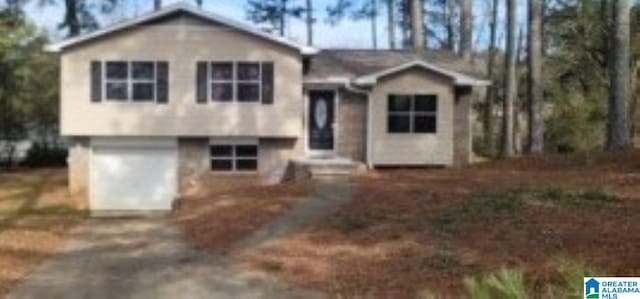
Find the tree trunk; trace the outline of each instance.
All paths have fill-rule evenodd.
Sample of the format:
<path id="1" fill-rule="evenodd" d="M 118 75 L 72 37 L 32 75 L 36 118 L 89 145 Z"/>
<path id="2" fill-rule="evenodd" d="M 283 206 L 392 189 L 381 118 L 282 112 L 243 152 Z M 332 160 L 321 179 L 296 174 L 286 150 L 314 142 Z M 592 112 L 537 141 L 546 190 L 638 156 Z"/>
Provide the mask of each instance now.
<path id="1" fill-rule="evenodd" d="M 486 151 L 492 156 L 495 152 L 495 144 L 493 126 L 493 105 L 495 101 L 496 93 L 496 87 L 492 85 L 487 88 L 487 92 L 485 100 L 483 115 L 484 146 Z M 497 13 L 499 4 L 498 0 L 493 0 L 492 5 L 490 31 L 490 40 L 488 57 L 487 62 L 487 72 L 489 80 L 493 80 L 495 76 L 496 52 Z"/>
<path id="2" fill-rule="evenodd" d="M 453 51 L 455 47 L 455 39 L 454 26 L 453 15 L 455 4 L 453 0 L 445 0 L 445 4 L 443 6 L 443 12 L 445 20 L 446 26 L 446 43 L 445 48 L 451 51 Z"/>
<path id="3" fill-rule="evenodd" d="M 395 7 L 394 4 L 394 0 L 388 0 L 386 1 L 387 5 L 387 16 L 388 30 L 388 34 L 389 48 L 391 49 L 395 49 L 395 42 L 396 38 L 395 33 L 395 16 L 394 11 Z"/>
<path id="4" fill-rule="evenodd" d="M 540 0 L 529 0 L 528 35 L 528 90 L 529 114 L 529 143 L 528 152 L 534 154 L 541 154 L 544 150 L 544 135 L 543 104 L 542 69 L 542 9 Z"/>
<path id="5" fill-rule="evenodd" d="M 515 84 L 514 91 L 515 96 L 514 99 L 514 132 L 513 136 L 514 148 L 514 154 L 518 155 L 518 154 L 522 153 L 523 146 L 522 145 L 522 126 L 523 120 L 521 119 L 522 109 L 522 104 L 519 95 L 519 87 L 517 83 Z M 519 27 L 517 43 L 516 58 L 516 81 L 519 82 L 519 77 L 521 66 L 521 60 L 523 56 L 524 45 L 524 39 L 525 35 L 522 27 Z"/>
<path id="6" fill-rule="evenodd" d="M 77 8 L 78 9 L 76 0 L 65 0 L 65 23 L 69 29 L 68 35 L 71 37 L 76 36 L 80 34 L 80 25 Z"/>
<path id="7" fill-rule="evenodd" d="M 279 28 L 279 34 L 280 36 L 284 36 L 285 34 L 285 26 L 287 7 L 287 1 L 289 0 L 281 0 L 280 10 L 279 15 L 279 23 L 280 21 Z"/>
<path id="8" fill-rule="evenodd" d="M 154 0 L 154 10 L 156 10 L 156 11 L 161 9 L 162 7 L 162 0 Z"/>
<path id="9" fill-rule="evenodd" d="M 313 21 L 314 23 L 313 14 L 313 7 L 312 0 L 306 0 L 306 16 L 307 36 L 307 45 L 312 47 L 313 43 Z"/>
<path id="10" fill-rule="evenodd" d="M 473 15 L 472 0 L 462 0 L 460 20 L 460 40 L 459 51 L 460 55 L 463 59 L 467 61 L 471 61 L 472 57 L 473 23 Z"/>
<path id="11" fill-rule="evenodd" d="M 506 54 L 504 87 L 503 119 L 502 146 L 501 157 L 506 158 L 514 156 L 513 145 L 513 105 L 516 94 L 516 32 L 516 0 L 506 0 L 507 6 L 507 41 Z"/>
<path id="12" fill-rule="evenodd" d="M 412 41 L 413 49 L 418 52 L 422 52 L 424 49 L 423 19 L 423 11 L 422 0 L 411 0 L 411 19 Z"/>
<path id="13" fill-rule="evenodd" d="M 609 35 L 611 38 L 609 53 L 610 57 L 609 62 L 610 95 L 609 100 L 607 150 L 620 150 L 629 148 L 631 144 L 630 140 L 629 119 L 630 87 L 630 7 L 629 0 L 612 0 L 612 22 Z"/>
<path id="14" fill-rule="evenodd" d="M 378 11 L 377 0 L 370 0 L 371 2 L 371 21 L 372 39 L 372 43 L 373 49 L 377 49 L 378 48 L 377 41 L 377 19 Z"/>

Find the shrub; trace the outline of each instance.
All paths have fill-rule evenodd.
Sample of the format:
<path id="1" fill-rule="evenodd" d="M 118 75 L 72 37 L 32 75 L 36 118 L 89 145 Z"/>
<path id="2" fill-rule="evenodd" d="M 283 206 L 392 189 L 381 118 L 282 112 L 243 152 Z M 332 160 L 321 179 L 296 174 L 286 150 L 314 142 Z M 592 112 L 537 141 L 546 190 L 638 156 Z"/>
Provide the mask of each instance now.
<path id="1" fill-rule="evenodd" d="M 27 153 L 26 160 L 22 163 L 28 167 L 61 167 L 66 166 L 67 150 L 62 148 L 56 147 L 49 147 L 38 143 L 34 143 Z"/>
<path id="2" fill-rule="evenodd" d="M 497 272 L 488 274 L 480 278 L 465 278 L 464 281 L 465 289 L 469 298 L 474 299 L 506 298 L 513 299 L 522 299 L 529 298 L 522 271 L 503 268 Z"/>

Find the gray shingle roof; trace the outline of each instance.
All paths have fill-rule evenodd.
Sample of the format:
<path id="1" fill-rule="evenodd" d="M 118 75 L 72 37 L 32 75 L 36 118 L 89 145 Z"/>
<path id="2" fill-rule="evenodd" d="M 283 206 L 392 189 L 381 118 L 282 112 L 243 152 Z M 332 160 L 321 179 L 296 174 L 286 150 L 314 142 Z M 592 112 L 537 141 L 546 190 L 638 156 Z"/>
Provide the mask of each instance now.
<path id="1" fill-rule="evenodd" d="M 478 63 L 472 64 L 464 61 L 452 53 L 447 51 L 430 51 L 426 52 L 421 55 L 409 50 L 363 50 L 341 49 L 329 49 L 321 51 L 310 58 L 311 60 L 304 79 L 319 80 L 334 77 L 345 77 L 350 79 L 378 72 L 414 61 L 421 60 L 438 66 L 445 69 L 457 72 L 480 79 L 485 79 L 482 65 Z"/>

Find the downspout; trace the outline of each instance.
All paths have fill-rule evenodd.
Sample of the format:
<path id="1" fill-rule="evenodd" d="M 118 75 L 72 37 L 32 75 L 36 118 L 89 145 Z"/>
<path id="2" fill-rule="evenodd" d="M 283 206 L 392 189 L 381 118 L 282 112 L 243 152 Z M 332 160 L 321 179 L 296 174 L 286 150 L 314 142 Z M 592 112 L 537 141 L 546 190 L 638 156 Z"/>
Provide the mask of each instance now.
<path id="1" fill-rule="evenodd" d="M 373 169 L 372 156 L 372 136 L 371 132 L 372 128 L 372 105 L 371 101 L 372 99 L 370 91 L 356 87 L 352 85 L 350 80 L 345 80 L 344 85 L 345 89 L 354 93 L 365 95 L 367 98 L 367 116 L 366 139 L 366 164 L 369 169 Z"/>

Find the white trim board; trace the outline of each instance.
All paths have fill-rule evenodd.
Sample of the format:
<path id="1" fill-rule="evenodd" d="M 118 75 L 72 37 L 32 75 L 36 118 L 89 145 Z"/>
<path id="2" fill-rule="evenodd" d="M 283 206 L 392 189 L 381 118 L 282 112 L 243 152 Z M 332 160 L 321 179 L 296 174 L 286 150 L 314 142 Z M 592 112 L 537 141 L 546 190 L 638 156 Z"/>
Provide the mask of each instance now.
<path id="1" fill-rule="evenodd" d="M 416 60 L 394 67 L 389 68 L 384 70 L 360 77 L 355 79 L 354 83 L 358 85 L 375 85 L 380 78 L 409 69 L 413 67 L 418 67 L 432 71 L 453 79 L 455 85 L 461 86 L 487 86 L 491 85 L 491 81 L 477 79 L 467 75 L 457 72 L 448 70 L 427 62 L 419 60 Z"/>
<path id="2" fill-rule="evenodd" d="M 58 42 L 47 44 L 45 50 L 51 52 L 59 52 L 70 46 L 84 42 L 140 24 L 153 20 L 178 12 L 183 12 L 218 23 L 220 23 L 230 27 L 273 42 L 297 49 L 304 55 L 314 55 L 319 51 L 315 48 L 299 44 L 285 38 L 267 33 L 252 26 L 215 13 L 202 10 L 192 5 L 184 3 L 176 3 L 178 4 L 169 5 L 157 11 L 152 12 L 133 19 L 112 25 L 87 34 L 63 40 Z"/>

